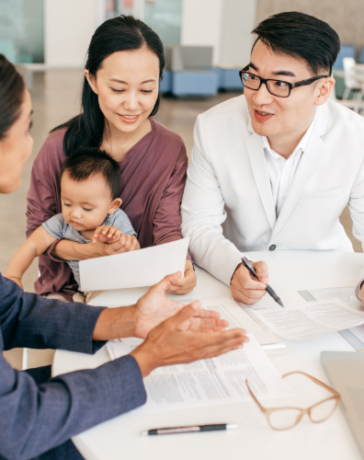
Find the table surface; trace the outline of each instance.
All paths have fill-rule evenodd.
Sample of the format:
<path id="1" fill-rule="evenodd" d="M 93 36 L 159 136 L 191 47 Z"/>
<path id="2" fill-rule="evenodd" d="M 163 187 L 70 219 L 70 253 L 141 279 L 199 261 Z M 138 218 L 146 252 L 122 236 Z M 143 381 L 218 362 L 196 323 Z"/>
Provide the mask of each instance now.
<path id="1" fill-rule="evenodd" d="M 206 458 L 220 460 L 228 456 L 230 460 L 252 459 L 309 460 L 321 459 L 340 460 L 345 459 L 360 460 L 361 457 L 341 410 L 336 410 L 332 417 L 324 423 L 313 425 L 306 416 L 293 430 L 277 432 L 269 428 L 265 418 L 253 401 L 239 404 L 227 404 L 153 413 L 142 413 L 138 409 L 101 424 L 73 438 L 74 443 L 87 460 L 142 459 L 169 459 L 172 454 L 174 460 Z M 251 260 L 266 260 L 270 270 L 270 282 L 285 304 L 297 304 L 305 302 L 297 290 L 352 286 L 356 285 L 363 262 L 363 255 L 358 253 L 282 251 L 248 253 Z M 286 341 L 287 349 L 267 352 L 280 374 L 299 369 L 328 382 L 319 361 L 321 351 L 354 351 L 353 347 L 338 333 L 306 341 Z M 53 376 L 79 369 L 96 367 L 110 360 L 105 347 L 92 356 L 60 350 L 56 351 L 53 366 Z M 156 427 L 216 423 L 239 423 L 239 429 L 224 432 L 148 437 L 141 437 L 139 432 Z M 196 299 L 225 297 L 231 295 L 229 288 L 202 270 L 196 268 L 198 285 L 191 294 L 177 298 Z M 119 305 L 133 304 L 147 289 L 141 288 L 104 293 L 97 298 L 97 305 L 115 306 L 115 298 L 119 298 Z M 292 404 L 306 406 L 297 400 L 285 399 L 265 403 L 271 407 Z M 316 394 L 313 388 L 312 397 Z"/>

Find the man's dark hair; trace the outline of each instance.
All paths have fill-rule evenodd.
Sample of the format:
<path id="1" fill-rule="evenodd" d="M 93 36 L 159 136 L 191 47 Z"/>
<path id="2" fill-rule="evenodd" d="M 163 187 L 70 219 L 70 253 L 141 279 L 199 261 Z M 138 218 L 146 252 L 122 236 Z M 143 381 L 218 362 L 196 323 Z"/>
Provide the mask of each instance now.
<path id="1" fill-rule="evenodd" d="M 260 40 L 274 52 L 280 53 L 303 59 L 307 62 L 314 75 L 318 75 L 320 71 L 326 71 L 330 75 L 334 64 L 340 50 L 340 40 L 338 34 L 325 22 L 312 16 L 293 11 L 276 14 L 261 22 L 251 33 L 257 34 L 257 38 L 253 46 Z"/>
<path id="2" fill-rule="evenodd" d="M 93 175 L 102 174 L 102 175 L 109 186 L 113 199 L 119 198 L 121 185 L 120 176 L 121 174 L 119 164 L 109 155 L 105 151 L 94 148 L 80 148 L 75 153 L 68 157 L 66 159 L 62 165 L 60 179 L 65 171 L 67 172 L 72 180 L 79 182 L 87 179 Z"/>

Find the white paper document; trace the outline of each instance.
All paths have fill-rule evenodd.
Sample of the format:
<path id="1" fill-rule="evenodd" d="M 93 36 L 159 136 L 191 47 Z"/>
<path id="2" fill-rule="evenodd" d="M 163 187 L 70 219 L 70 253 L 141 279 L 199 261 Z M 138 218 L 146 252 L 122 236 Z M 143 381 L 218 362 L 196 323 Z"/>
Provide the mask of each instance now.
<path id="1" fill-rule="evenodd" d="M 247 379 L 252 390 L 259 399 L 278 398 L 295 395 L 288 383 L 284 381 L 253 335 L 249 334 L 250 341 L 241 349 L 233 351 L 219 357 L 184 365 L 176 365 L 158 368 L 151 373 L 144 381 L 147 393 L 147 404 L 141 409 L 148 412 L 181 407 L 190 407 L 214 404 L 243 402 L 251 399 L 244 380 Z M 140 343 L 133 339 L 123 339 L 119 342 L 108 342 L 107 347 L 111 358 L 115 359 L 129 353 Z"/>
<path id="2" fill-rule="evenodd" d="M 294 307 L 281 308 L 268 306 L 255 306 L 250 310 L 254 315 L 273 332 L 283 338 L 295 340 L 302 340 L 309 339 L 357 326 L 364 323 L 364 313 L 361 312 L 336 299 L 321 301 L 307 302 L 307 304 Z"/>
<path id="3" fill-rule="evenodd" d="M 189 242 L 189 238 L 185 238 L 176 241 L 125 253 L 103 257 L 80 261 L 79 265 L 80 271 L 80 291 L 105 290 L 151 286 L 159 282 L 166 276 L 180 271 L 184 274 L 185 265 Z"/>
<path id="4" fill-rule="evenodd" d="M 232 298 L 219 298 L 217 299 L 213 299 L 201 300 L 202 308 L 204 309 L 217 311 L 221 315 L 221 319 L 226 319 L 229 323 L 229 328 L 244 328 L 249 333 L 253 333 L 260 345 L 264 345 L 269 349 L 268 345 L 275 346 L 271 348 L 283 348 L 286 346 L 284 342 L 279 342 L 265 331 L 252 317 L 247 314 L 245 310 L 238 305 Z"/>

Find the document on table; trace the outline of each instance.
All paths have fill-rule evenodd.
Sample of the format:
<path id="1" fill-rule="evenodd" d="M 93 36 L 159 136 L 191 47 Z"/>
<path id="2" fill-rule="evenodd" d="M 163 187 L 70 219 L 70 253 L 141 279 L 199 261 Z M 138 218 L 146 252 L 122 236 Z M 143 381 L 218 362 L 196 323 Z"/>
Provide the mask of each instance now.
<path id="1" fill-rule="evenodd" d="M 355 292 L 355 286 L 350 287 L 343 287 L 298 291 L 302 296 L 306 300 L 310 302 L 317 300 L 325 300 L 337 298 L 348 304 L 352 307 L 363 311 L 363 305 L 357 298 Z M 364 348 L 364 326 L 362 325 L 340 331 L 341 335 L 356 349 L 362 351 Z"/>
<path id="2" fill-rule="evenodd" d="M 245 310 L 238 305 L 232 298 L 221 298 L 217 299 L 211 299 L 201 300 L 202 308 L 219 312 L 221 317 L 229 322 L 229 328 L 244 328 L 249 333 L 253 333 L 259 343 L 267 348 L 285 348 L 286 346 L 285 342 L 280 342 L 266 332 L 252 317 L 247 314 Z"/>
<path id="3" fill-rule="evenodd" d="M 189 237 L 175 241 L 126 253 L 85 260 L 79 262 L 81 291 L 105 290 L 151 286 L 159 282 L 166 276 L 181 271 L 183 276 L 184 271 L 189 241 Z"/>
<path id="4" fill-rule="evenodd" d="M 283 338 L 295 340 L 305 340 L 354 327 L 364 323 L 364 313 L 357 310 L 337 299 L 309 302 L 307 304 L 294 307 L 287 307 L 283 309 L 276 307 L 254 306 L 250 311 L 273 332 Z"/>
<path id="5" fill-rule="evenodd" d="M 214 404 L 243 402 L 251 399 L 244 380 L 247 379 L 251 388 L 259 399 L 276 398 L 291 396 L 295 394 L 289 384 L 283 380 L 274 366 L 253 335 L 248 333 L 250 340 L 242 349 L 233 351 L 219 357 L 195 362 L 190 364 L 161 367 L 153 371 L 144 381 L 147 394 L 147 403 L 141 410 L 149 412 L 181 407 L 191 407 Z M 131 352 L 140 342 L 136 339 L 123 339 L 119 342 L 108 342 L 107 347 L 111 358 L 115 359 Z"/>

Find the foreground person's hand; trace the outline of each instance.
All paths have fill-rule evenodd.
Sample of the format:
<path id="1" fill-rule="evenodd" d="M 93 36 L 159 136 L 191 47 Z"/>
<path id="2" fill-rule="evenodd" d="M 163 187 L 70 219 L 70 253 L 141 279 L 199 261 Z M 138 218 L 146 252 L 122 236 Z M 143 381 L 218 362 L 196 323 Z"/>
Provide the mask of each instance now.
<path id="1" fill-rule="evenodd" d="M 149 331 L 166 319 L 174 315 L 185 306 L 181 303 L 170 299 L 166 297 L 165 292 L 170 290 L 171 285 L 174 285 L 181 277 L 181 273 L 179 273 L 165 277 L 161 282 L 150 288 L 146 294 L 137 301 L 136 308 L 136 318 L 134 334 L 137 337 L 144 338 L 148 335 Z M 220 320 L 220 315 L 216 312 L 201 309 L 200 302 L 196 301 L 192 304 L 194 307 L 193 314 L 188 320 L 188 329 L 195 331 L 208 332 L 217 332 L 222 330 L 228 326 L 228 322 L 224 320 Z"/>
<path id="2" fill-rule="evenodd" d="M 194 271 L 192 263 L 190 260 L 186 260 L 184 278 L 181 277 L 177 280 L 170 284 L 167 292 L 179 295 L 184 295 L 192 291 L 197 284 L 195 271 Z"/>
<path id="3" fill-rule="evenodd" d="M 150 331 L 145 341 L 130 354 L 136 359 L 144 378 L 153 370 L 158 367 L 176 364 L 190 363 L 202 359 L 206 359 L 214 357 L 242 347 L 244 343 L 249 341 L 245 331 L 242 329 L 234 329 L 227 331 L 212 333 L 195 332 L 191 331 L 189 325 L 191 320 L 196 313 L 196 305 L 190 305 L 185 307 L 174 316 L 168 319 Z"/>
<path id="4" fill-rule="evenodd" d="M 251 262 L 256 271 L 260 281 L 258 281 L 252 277 L 246 267 L 241 263 L 237 268 L 231 280 L 231 291 L 234 299 L 239 302 L 249 305 L 251 305 L 259 301 L 266 293 L 265 288 L 269 281 L 268 274 L 268 267 L 266 263 L 262 261 L 258 262 Z"/>

